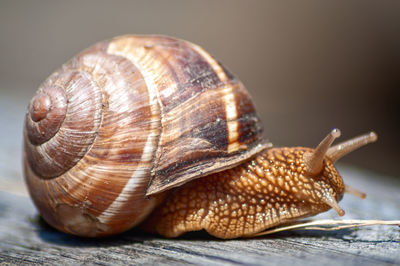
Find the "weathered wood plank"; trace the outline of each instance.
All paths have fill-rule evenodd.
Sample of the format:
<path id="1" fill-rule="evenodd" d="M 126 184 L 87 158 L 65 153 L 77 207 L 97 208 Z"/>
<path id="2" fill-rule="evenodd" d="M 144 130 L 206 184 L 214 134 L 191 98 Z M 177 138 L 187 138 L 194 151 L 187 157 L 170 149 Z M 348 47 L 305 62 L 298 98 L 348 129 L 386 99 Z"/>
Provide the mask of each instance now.
<path id="1" fill-rule="evenodd" d="M 135 230 L 107 239 L 81 239 L 55 231 L 40 220 L 36 210 L 26 192 L 21 173 L 21 156 L 22 118 L 25 112 L 24 97 L 7 98 L 2 96 L 0 100 L 0 184 L 0 263 L 23 264 L 90 264 L 113 265 L 138 264 L 187 264 L 232 265 L 239 264 L 260 265 L 264 264 L 275 265 L 290 264 L 325 265 L 335 265 L 340 264 L 353 265 L 400 264 L 400 229 L 396 227 L 373 227 L 343 230 L 334 232 L 299 231 L 280 233 L 255 239 L 244 239 L 223 241 L 213 238 L 202 232 L 189 234 L 179 239 L 165 239 Z M 372 219 L 400 219 L 400 181 L 345 166 L 340 166 L 341 173 L 347 183 L 367 193 L 368 198 L 362 201 L 347 194 L 340 204 L 348 214 L 343 218 Z M 323 218 L 339 218 L 334 211 L 317 216 Z"/>
<path id="2" fill-rule="evenodd" d="M 365 228 L 344 230 L 333 232 L 301 231 L 280 233 L 255 239 L 244 239 L 223 241 L 213 238 L 202 232 L 190 234 L 178 239 L 165 239 L 135 230 L 107 239 L 83 239 L 67 235 L 56 231 L 42 222 L 28 197 L 2 191 L 0 195 L 0 262 L 38 264 L 100 264 L 104 265 L 140 264 L 192 264 L 225 265 L 246 264 L 255 265 L 268 264 L 272 265 L 287 264 L 333 265 L 338 264 L 355 265 L 400 264 L 400 229 L 396 227 L 387 227 L 377 226 Z M 346 195 L 340 205 L 347 211 L 346 218 L 361 218 L 398 219 L 400 215 L 399 205 L 400 197 L 398 181 L 377 176 L 355 169 L 342 166 L 341 171 L 346 181 L 353 186 L 365 191 L 369 194 L 365 201 Z M 336 214 L 332 211 L 317 217 L 337 218 Z"/>

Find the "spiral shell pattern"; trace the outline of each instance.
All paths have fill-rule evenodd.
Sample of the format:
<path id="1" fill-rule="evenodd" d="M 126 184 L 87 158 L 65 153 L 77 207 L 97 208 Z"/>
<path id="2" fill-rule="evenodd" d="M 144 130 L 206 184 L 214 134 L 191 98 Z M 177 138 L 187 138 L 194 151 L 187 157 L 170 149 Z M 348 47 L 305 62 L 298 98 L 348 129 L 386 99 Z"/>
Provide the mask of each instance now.
<path id="1" fill-rule="evenodd" d="M 165 196 L 162 191 L 216 171 L 232 167 L 268 146 L 262 139 L 262 127 L 249 95 L 243 85 L 207 53 L 199 47 L 188 42 L 160 36 L 130 36 L 119 37 L 99 43 L 78 54 L 50 76 L 40 87 L 30 103 L 25 120 L 24 143 L 24 172 L 29 191 L 41 214 L 48 223 L 62 231 L 82 236 L 101 236 L 122 232 L 141 222 Z M 152 193 L 157 195 L 146 199 L 146 191 L 151 180 Z"/>

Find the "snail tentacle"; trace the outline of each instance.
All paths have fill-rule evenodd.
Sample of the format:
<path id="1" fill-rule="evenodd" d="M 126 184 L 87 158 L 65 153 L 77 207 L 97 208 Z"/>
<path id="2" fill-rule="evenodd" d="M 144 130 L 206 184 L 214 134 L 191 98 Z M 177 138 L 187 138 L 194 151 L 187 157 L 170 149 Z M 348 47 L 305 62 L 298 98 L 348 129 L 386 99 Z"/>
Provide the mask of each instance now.
<path id="1" fill-rule="evenodd" d="M 334 162 L 335 162 L 347 154 L 361 147 L 374 142 L 378 139 L 377 134 L 374 132 L 369 132 L 369 133 L 359 136 L 338 144 L 328 149 L 327 153 L 325 154 Z"/>

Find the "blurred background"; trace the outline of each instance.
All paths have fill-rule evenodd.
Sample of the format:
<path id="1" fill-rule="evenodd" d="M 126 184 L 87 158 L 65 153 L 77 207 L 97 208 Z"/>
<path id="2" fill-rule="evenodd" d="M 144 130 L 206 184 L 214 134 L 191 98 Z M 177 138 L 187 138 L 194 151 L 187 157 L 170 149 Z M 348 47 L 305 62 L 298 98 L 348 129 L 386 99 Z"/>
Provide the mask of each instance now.
<path id="1" fill-rule="evenodd" d="M 315 146 L 335 126 L 342 130 L 342 140 L 374 129 L 379 135 L 379 141 L 346 157 L 340 161 L 386 175 L 399 177 L 397 166 L 400 161 L 399 117 L 400 95 L 400 1 L 351 1 L 347 0 L 329 1 L 232 1 L 177 1 L 116 1 L 46 1 L 42 0 L 30 1 L 0 0 L 0 127 L 2 132 L 0 143 L 0 167 L 3 177 L 21 177 L 21 156 L 22 130 L 25 108 L 41 82 L 59 66 L 80 51 L 96 42 L 123 34 L 163 34 L 185 39 L 200 45 L 216 57 L 242 80 L 252 95 L 265 127 L 265 134 L 275 145 L 296 146 Z"/>

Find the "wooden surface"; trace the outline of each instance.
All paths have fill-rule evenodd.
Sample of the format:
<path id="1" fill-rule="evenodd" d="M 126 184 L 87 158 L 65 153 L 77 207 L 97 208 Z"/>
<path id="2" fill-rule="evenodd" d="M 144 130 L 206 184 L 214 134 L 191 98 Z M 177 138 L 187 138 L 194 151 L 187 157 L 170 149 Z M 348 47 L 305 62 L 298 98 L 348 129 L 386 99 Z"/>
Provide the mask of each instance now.
<path id="1" fill-rule="evenodd" d="M 112 238 L 100 239 L 81 239 L 58 232 L 48 226 L 41 220 L 24 187 L 20 164 L 21 153 L 22 123 L 25 106 L 16 98 L 9 99 L 2 96 L 0 102 L 0 263 L 23 264 L 117 264 L 196 264 L 219 265 L 241 264 L 258 265 L 264 264 L 273 265 L 301 264 L 314 265 L 383 265 L 400 264 L 400 227 L 377 226 L 331 232 L 303 231 L 286 232 L 254 239 L 243 239 L 223 241 L 213 238 L 202 232 L 188 234 L 178 239 L 164 239 L 157 236 L 145 234 L 138 230 L 133 230 Z M 345 218 L 398 220 L 400 216 L 400 179 L 386 177 L 344 165 L 339 165 L 339 169 L 346 183 L 367 193 L 367 199 L 363 200 L 346 195 L 340 204 L 346 211 Z M 333 210 L 314 218 L 331 218 L 340 219 Z"/>

